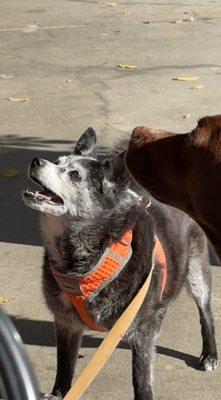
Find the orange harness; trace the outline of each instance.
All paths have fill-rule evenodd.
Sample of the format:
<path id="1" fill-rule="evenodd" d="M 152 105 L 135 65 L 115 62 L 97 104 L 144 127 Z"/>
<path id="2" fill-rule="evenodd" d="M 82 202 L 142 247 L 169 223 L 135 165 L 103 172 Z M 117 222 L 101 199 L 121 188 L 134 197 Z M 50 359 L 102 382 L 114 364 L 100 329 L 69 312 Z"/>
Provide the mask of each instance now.
<path id="1" fill-rule="evenodd" d="M 107 248 L 94 268 L 89 272 L 81 275 L 72 273 L 70 274 L 59 273 L 53 266 L 52 272 L 57 282 L 63 291 L 67 294 L 83 323 L 87 325 L 91 330 L 100 331 L 105 331 L 105 329 L 97 326 L 89 312 L 88 307 L 89 302 L 120 273 L 131 257 L 132 251 L 131 245 L 132 239 L 132 231 L 128 230 L 119 242 L 113 244 Z M 155 249 L 155 257 L 154 261 L 160 265 L 162 269 L 162 276 L 161 295 L 163 292 L 166 284 L 167 276 L 167 267 L 165 255 L 161 244 L 158 238 L 156 236 Z"/>

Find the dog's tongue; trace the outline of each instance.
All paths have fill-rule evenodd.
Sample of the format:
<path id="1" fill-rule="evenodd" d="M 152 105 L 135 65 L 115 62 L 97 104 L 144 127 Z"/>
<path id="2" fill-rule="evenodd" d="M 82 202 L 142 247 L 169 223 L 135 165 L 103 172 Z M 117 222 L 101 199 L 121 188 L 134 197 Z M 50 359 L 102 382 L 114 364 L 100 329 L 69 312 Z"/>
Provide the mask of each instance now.
<path id="1" fill-rule="evenodd" d="M 61 202 L 60 201 L 60 200 L 59 196 L 55 195 L 54 193 L 47 190 L 43 190 L 45 191 L 38 192 L 38 197 L 39 195 L 42 199 L 48 199 L 55 203 Z"/>

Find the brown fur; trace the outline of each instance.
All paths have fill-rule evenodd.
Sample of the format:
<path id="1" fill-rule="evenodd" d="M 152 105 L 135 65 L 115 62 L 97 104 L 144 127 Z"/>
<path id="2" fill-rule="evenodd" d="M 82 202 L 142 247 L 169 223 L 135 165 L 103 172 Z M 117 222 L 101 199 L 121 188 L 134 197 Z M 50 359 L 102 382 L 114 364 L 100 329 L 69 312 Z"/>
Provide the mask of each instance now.
<path id="1" fill-rule="evenodd" d="M 134 178 L 140 185 L 150 192 L 158 199 L 163 202 L 181 209 L 186 212 L 199 223 L 216 249 L 218 255 L 221 260 L 221 215 L 220 211 L 221 197 L 221 187 L 220 183 L 221 171 L 221 115 L 201 118 L 196 128 L 191 132 L 183 134 L 177 134 L 160 130 L 155 130 L 144 127 L 138 127 L 134 129 L 125 159 L 127 167 Z"/>

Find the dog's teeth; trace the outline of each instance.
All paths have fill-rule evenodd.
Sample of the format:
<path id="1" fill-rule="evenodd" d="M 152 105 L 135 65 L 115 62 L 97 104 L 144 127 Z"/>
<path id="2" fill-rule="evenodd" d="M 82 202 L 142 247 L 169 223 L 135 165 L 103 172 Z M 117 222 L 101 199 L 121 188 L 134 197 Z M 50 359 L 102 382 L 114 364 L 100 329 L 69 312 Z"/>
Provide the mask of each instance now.
<path id="1" fill-rule="evenodd" d="M 26 193 L 34 195 L 33 189 L 32 191 L 29 187 L 26 191 Z"/>

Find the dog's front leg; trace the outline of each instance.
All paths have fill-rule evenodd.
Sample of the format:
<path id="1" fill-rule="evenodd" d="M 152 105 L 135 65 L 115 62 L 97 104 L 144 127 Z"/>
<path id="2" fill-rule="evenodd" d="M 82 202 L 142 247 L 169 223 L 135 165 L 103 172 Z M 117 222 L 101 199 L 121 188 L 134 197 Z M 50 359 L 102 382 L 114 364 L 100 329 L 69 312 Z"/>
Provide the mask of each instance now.
<path id="1" fill-rule="evenodd" d="M 134 400 L 153 400 L 152 377 L 152 366 L 154 355 L 154 334 L 146 331 L 146 335 L 142 332 L 138 331 L 135 335 L 132 342 L 132 362 L 133 376 L 134 396 Z"/>
<path id="2" fill-rule="evenodd" d="M 62 399 L 71 387 L 75 364 L 77 359 L 79 348 L 81 344 L 82 336 L 82 330 L 75 331 L 71 331 L 70 328 L 55 322 L 56 329 L 57 345 L 57 371 L 55 383 L 52 391 L 52 395 L 57 396 L 58 399 Z"/>

